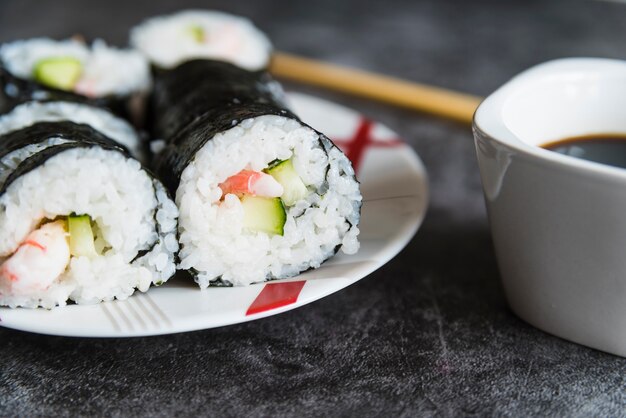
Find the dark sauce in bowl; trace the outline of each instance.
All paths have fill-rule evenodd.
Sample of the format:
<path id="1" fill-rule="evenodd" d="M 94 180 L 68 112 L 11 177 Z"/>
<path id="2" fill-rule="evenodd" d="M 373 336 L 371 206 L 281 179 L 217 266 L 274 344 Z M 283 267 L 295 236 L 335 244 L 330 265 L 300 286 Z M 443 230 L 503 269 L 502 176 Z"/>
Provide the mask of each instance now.
<path id="1" fill-rule="evenodd" d="M 573 157 L 613 166 L 622 168 L 626 168 L 626 134 L 597 134 L 592 135 L 568 138 L 548 143 L 542 145 L 542 148 Z"/>

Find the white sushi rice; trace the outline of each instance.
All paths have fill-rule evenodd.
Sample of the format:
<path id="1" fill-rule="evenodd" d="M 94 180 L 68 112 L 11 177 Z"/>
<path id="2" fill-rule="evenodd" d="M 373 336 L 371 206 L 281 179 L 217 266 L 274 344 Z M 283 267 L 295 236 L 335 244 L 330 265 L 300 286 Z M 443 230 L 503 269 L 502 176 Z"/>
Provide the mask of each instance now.
<path id="1" fill-rule="evenodd" d="M 65 272 L 46 290 L 33 290 L 27 294 L 12 294 L 7 284 L 0 279 L 0 305 L 49 308 L 64 304 L 69 299 L 81 304 L 90 304 L 115 298 L 124 300 L 136 290 L 146 291 L 152 283 L 160 284 L 172 276 L 175 270 L 174 254 L 177 250 L 176 233 L 177 209 L 160 184 L 145 172 L 138 161 L 127 158 L 120 152 L 91 147 L 66 150 L 49 159 L 43 164 L 12 182 L 0 199 L 0 263 L 12 255 L 30 232 L 46 219 L 50 220 L 73 213 L 88 214 L 97 225 L 95 248 L 102 250 L 100 255 L 92 259 L 82 256 L 72 258 Z M 147 254 L 137 257 L 141 250 L 150 250 Z M 155 230 L 155 218 L 159 227 Z"/>
<path id="2" fill-rule="evenodd" d="M 111 47 L 101 40 L 94 41 L 91 47 L 77 40 L 71 39 L 58 41 L 46 38 L 35 38 L 27 40 L 21 40 L 5 44 L 0 47 L 0 60 L 3 66 L 12 74 L 17 77 L 30 80 L 33 76 L 35 65 L 42 59 L 61 57 L 73 57 L 82 63 L 82 73 L 73 91 L 89 97 L 100 97 L 110 95 L 128 95 L 147 91 L 151 82 L 149 64 L 141 54 L 136 51 Z"/>
<path id="3" fill-rule="evenodd" d="M 172 68 L 185 61 L 200 58 L 220 60 L 228 62 L 249 70 L 258 70 L 268 67 L 272 46 L 266 35 L 257 29 L 248 19 L 220 12 L 201 10 L 188 10 L 165 16 L 155 17 L 147 20 L 131 31 L 131 45 L 140 51 L 155 65 L 162 68 Z M 202 31 L 205 38 L 198 42 L 193 33 L 193 29 Z"/>
<path id="4" fill-rule="evenodd" d="M 60 102 L 30 102 L 18 106 L 9 113 L 0 117 L 0 136 L 32 125 L 41 122 L 51 122 L 66 121 L 88 125 L 127 148 L 133 157 L 145 162 L 145 154 L 141 141 L 133 127 L 126 121 L 113 115 L 106 110 L 83 104 L 58 101 Z"/>
<path id="5" fill-rule="evenodd" d="M 316 268 L 334 253 L 339 245 L 346 254 L 355 253 L 359 248 L 357 227 L 361 195 L 351 165 L 344 154 L 334 147 L 327 154 L 321 146 L 318 133 L 294 120 L 284 117 L 267 115 L 243 121 L 233 128 L 217 135 L 202 148 L 183 172 L 176 197 L 180 212 L 179 227 L 181 247 L 179 268 L 197 271 L 196 280 L 202 289 L 218 278 L 233 285 L 244 285 L 269 279 L 289 277 L 309 268 Z M 273 160 L 291 159 L 299 176 L 312 193 L 288 209 L 283 236 L 245 230 L 243 226 L 243 208 L 236 195 L 228 194 L 222 199 L 222 192 L 218 185 L 229 177 L 244 169 L 262 171 Z"/>

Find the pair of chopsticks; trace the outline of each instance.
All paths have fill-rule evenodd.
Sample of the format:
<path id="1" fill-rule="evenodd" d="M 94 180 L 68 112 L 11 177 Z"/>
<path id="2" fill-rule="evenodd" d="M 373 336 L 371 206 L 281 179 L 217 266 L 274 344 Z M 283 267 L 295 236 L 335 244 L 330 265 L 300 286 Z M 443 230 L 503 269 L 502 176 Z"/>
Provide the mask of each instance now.
<path id="1" fill-rule="evenodd" d="M 275 76 L 368 98 L 434 115 L 464 123 L 471 123 L 475 111 L 482 98 L 445 89 L 411 82 L 354 69 L 351 69 L 283 53 L 275 53 L 270 66 L 270 72 Z"/>

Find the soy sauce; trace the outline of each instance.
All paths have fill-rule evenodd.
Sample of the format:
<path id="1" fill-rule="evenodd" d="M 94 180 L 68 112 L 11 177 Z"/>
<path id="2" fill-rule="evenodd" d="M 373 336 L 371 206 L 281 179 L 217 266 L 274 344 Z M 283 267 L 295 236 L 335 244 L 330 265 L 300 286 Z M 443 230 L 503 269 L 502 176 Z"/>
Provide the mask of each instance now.
<path id="1" fill-rule="evenodd" d="M 543 148 L 562 154 L 582 159 L 609 165 L 624 168 L 626 168 L 626 134 L 622 135 L 618 134 L 595 134 L 595 135 L 567 138 L 542 145 Z"/>

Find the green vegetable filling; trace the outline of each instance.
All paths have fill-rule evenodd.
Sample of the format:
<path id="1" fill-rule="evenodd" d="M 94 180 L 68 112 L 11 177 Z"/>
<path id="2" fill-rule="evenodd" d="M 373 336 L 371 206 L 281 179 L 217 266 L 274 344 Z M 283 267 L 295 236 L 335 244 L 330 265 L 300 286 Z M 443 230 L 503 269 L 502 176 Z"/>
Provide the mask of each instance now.
<path id="1" fill-rule="evenodd" d="M 187 35 L 188 35 L 198 43 L 203 43 L 205 40 L 206 35 L 205 31 L 203 27 L 199 25 L 191 25 L 185 28 L 185 30 Z"/>
<path id="2" fill-rule="evenodd" d="M 85 256 L 91 258 L 97 257 L 98 255 L 94 243 L 94 236 L 91 224 L 91 219 L 89 215 L 70 215 L 68 218 L 68 227 L 70 238 L 70 253 L 74 256 Z"/>
<path id="3" fill-rule="evenodd" d="M 270 198 L 247 195 L 241 196 L 241 202 L 244 212 L 244 227 L 249 230 L 282 236 L 284 233 L 284 225 L 286 221 L 286 212 L 283 203 L 280 198 Z"/>
<path id="4" fill-rule="evenodd" d="M 286 206 L 292 206 L 298 201 L 305 198 L 309 193 L 308 189 L 294 168 L 291 158 L 273 165 L 265 171 L 273 177 L 283 187 L 284 192 L 281 198 Z"/>
<path id="5" fill-rule="evenodd" d="M 55 88 L 68 91 L 72 90 L 78 81 L 83 71 L 82 63 L 77 59 L 73 57 L 54 57 L 40 60 L 34 65 L 33 76 L 36 81 L 49 87 Z"/>

